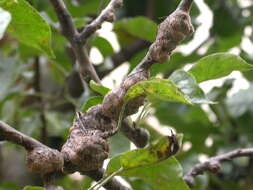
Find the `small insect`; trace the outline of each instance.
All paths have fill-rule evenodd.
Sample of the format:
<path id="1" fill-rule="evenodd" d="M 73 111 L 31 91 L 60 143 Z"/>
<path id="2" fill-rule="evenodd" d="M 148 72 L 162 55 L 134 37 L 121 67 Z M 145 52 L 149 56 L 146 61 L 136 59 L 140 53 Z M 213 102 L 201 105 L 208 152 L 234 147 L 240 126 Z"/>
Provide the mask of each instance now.
<path id="1" fill-rule="evenodd" d="M 171 136 L 168 137 L 171 144 L 170 149 L 170 150 L 173 155 L 177 153 L 180 147 L 179 144 L 177 137 L 177 136 L 173 131 L 171 128 Z"/>

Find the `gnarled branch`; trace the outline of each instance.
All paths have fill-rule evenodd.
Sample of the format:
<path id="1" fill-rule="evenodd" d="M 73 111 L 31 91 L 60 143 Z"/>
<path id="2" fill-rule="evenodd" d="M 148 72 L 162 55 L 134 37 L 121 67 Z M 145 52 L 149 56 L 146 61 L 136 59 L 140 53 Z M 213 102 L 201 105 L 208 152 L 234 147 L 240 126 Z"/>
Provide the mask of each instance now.
<path id="1" fill-rule="evenodd" d="M 53 185 L 53 180 L 56 172 L 61 172 L 62 168 L 69 162 L 65 160 L 63 164 L 63 156 L 59 151 L 50 148 L 36 140 L 16 130 L 7 124 L 0 120 L 0 141 L 6 140 L 19 145 L 23 146 L 28 152 L 27 158 L 27 162 L 29 170 L 33 172 L 37 172 L 42 174 L 44 185 L 47 190 L 62 190 L 62 188 L 58 186 Z M 103 186 L 110 190 L 130 190 L 130 189 L 121 184 L 116 178 L 112 178 L 109 182 Z M 104 174 L 104 169 L 100 169 L 95 171 L 89 171 L 82 174 L 87 175 L 96 181 L 100 180 Z M 76 167 L 74 171 L 79 171 Z"/>

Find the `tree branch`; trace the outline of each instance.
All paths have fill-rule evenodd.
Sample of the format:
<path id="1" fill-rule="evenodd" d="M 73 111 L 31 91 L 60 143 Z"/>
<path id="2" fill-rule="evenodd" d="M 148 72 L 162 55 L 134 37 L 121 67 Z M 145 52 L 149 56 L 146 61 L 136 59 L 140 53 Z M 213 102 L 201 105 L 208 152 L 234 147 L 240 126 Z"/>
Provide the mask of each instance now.
<path id="1" fill-rule="evenodd" d="M 193 1 L 194 0 L 185 0 L 181 1 L 181 2 L 178 7 L 178 9 L 186 12 L 189 12 L 191 8 Z"/>
<path id="2" fill-rule="evenodd" d="M 97 170 L 101 168 L 105 159 L 108 157 L 109 150 L 109 146 L 107 139 L 115 134 L 120 113 L 124 104 L 124 97 L 130 87 L 141 81 L 149 79 L 149 70 L 152 64 L 166 62 L 169 56 L 179 43 L 186 37 L 192 34 L 193 30 L 193 27 L 191 23 L 189 13 L 181 9 L 177 9 L 160 24 L 155 42 L 151 46 L 146 56 L 133 72 L 127 77 L 123 81 L 119 88 L 111 91 L 105 96 L 102 103 L 92 107 L 84 113 L 78 113 L 77 117 L 72 126 L 68 140 L 63 146 L 61 152 L 63 153 L 65 160 L 83 171 L 88 171 Z M 143 105 L 145 99 L 145 95 L 132 99 L 126 106 L 123 119 L 137 112 L 140 106 Z M 68 168 L 66 168 L 66 172 L 68 172 Z M 189 6 L 192 4 L 185 4 Z M 92 151 L 95 154 L 91 154 Z M 70 167 L 70 172 L 72 171 Z"/>
<path id="3" fill-rule="evenodd" d="M 90 78 L 95 81 L 99 83 L 100 83 L 100 80 L 93 66 L 90 62 L 88 55 L 86 51 L 83 47 L 83 44 L 77 40 L 78 32 L 73 22 L 72 18 L 65 5 L 63 1 L 64 0 L 50 0 L 50 1 L 53 6 L 59 20 L 61 28 L 63 34 L 69 41 L 72 47 L 76 57 L 77 61 L 78 70 L 82 80 L 85 81 L 89 81 Z"/>
<path id="4" fill-rule="evenodd" d="M 146 130 L 145 129 L 136 127 L 135 125 L 131 126 L 130 125 L 126 118 L 122 123 L 122 125 L 121 130 L 123 134 L 139 148 L 143 148 L 144 147 L 148 144 L 149 136 L 149 132 Z"/>
<path id="5" fill-rule="evenodd" d="M 56 13 L 59 20 L 62 32 L 62 33 L 69 41 L 73 43 L 74 41 L 75 36 L 77 33 L 77 31 L 73 22 L 72 18 L 65 5 L 63 1 L 64 0 L 50 0 L 50 1 L 54 8 L 55 12 Z"/>
<path id="6" fill-rule="evenodd" d="M 114 54 L 109 58 L 112 60 L 113 66 L 109 68 L 104 68 L 104 65 L 95 66 L 95 68 L 100 78 L 104 77 L 108 74 L 115 68 L 119 66 L 126 61 L 130 60 L 137 53 L 149 47 L 151 43 L 143 40 L 136 40 L 136 41 L 122 48 L 119 52 Z M 77 72 L 75 68 L 70 74 L 68 79 L 68 83 L 67 85 L 69 89 L 70 95 L 75 98 L 78 98 L 82 94 L 84 89 L 83 86 L 79 85 L 81 82 L 78 71 Z"/>
<path id="7" fill-rule="evenodd" d="M 253 148 L 247 148 L 243 149 L 239 149 L 213 157 L 202 163 L 196 164 L 184 177 L 185 182 L 191 187 L 193 187 L 195 183 L 195 177 L 202 174 L 207 171 L 212 173 L 216 173 L 220 170 L 222 162 L 230 161 L 235 158 L 249 156 L 253 156 Z"/>
<path id="8" fill-rule="evenodd" d="M 135 69 L 133 73 L 142 71 L 149 70 L 152 65 L 156 63 L 161 63 L 167 61 L 172 52 L 181 41 L 186 37 L 190 35 L 194 32 L 193 26 L 191 24 L 189 13 L 193 0 L 182 0 L 175 11 L 164 20 L 159 26 L 159 27 L 155 42 L 151 46 L 147 54 L 141 62 Z"/>
<path id="9" fill-rule="evenodd" d="M 11 127 L 5 123 L 1 121 L 0 122 L 0 139 L 2 140 L 6 140 L 11 142 L 15 144 L 21 145 L 22 146 L 27 150 L 31 150 L 37 147 L 47 147 L 38 141 L 28 136 L 27 136 Z"/>
<path id="10" fill-rule="evenodd" d="M 47 189 L 45 190 L 64 190 L 62 187 L 53 185 L 53 182 L 55 178 L 54 173 L 49 173 L 51 174 L 46 174 L 42 175 L 44 187 Z"/>
<path id="11" fill-rule="evenodd" d="M 99 29 L 104 21 L 113 22 L 115 19 L 115 13 L 116 9 L 121 7 L 123 4 L 123 0 L 111 0 L 111 1 L 107 6 L 95 20 L 91 23 L 85 26 L 85 27 L 82 32 L 78 35 L 78 40 L 84 43 L 85 43 L 88 38 L 97 30 Z"/>

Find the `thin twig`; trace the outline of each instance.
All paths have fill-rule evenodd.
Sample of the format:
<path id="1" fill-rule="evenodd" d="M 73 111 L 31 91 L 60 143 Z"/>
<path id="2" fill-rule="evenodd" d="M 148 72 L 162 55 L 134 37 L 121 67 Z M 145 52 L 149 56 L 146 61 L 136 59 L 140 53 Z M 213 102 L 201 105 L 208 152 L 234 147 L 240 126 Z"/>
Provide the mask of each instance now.
<path id="1" fill-rule="evenodd" d="M 220 170 L 222 161 L 223 162 L 230 161 L 235 158 L 241 157 L 245 157 L 252 156 L 253 154 L 253 148 L 247 148 L 243 149 L 240 149 L 234 150 L 230 152 L 218 155 L 219 156 L 212 157 L 206 161 L 205 162 L 196 164 L 184 177 L 185 182 L 191 187 L 193 187 L 195 182 L 195 177 L 202 174 L 207 171 L 211 172 L 212 173 L 216 173 Z"/>
<path id="2" fill-rule="evenodd" d="M 27 136 L 11 127 L 7 124 L 2 121 L 0 121 L 0 139 L 2 140 L 6 140 L 19 145 L 23 146 L 25 149 L 30 150 L 34 149 L 36 147 L 47 147 L 38 141 L 28 136 Z"/>
<path id="3" fill-rule="evenodd" d="M 83 42 L 87 42 L 86 41 L 95 31 L 99 29 L 104 21 L 113 22 L 115 19 L 115 13 L 116 9 L 121 7 L 123 5 L 123 1 L 121 0 L 111 0 L 111 1 L 107 6 L 94 21 L 87 25 L 85 27 L 78 37 L 78 41 L 79 40 Z"/>
<path id="4" fill-rule="evenodd" d="M 50 0 L 50 1 L 53 6 L 59 20 L 61 28 L 63 34 L 69 41 L 72 47 L 76 57 L 77 61 L 78 70 L 81 77 L 82 81 L 89 81 L 90 78 L 95 81 L 99 83 L 100 83 L 100 80 L 93 66 L 90 62 L 88 55 L 82 43 L 77 40 L 78 32 L 73 22 L 73 20 L 64 3 L 63 0 Z"/>

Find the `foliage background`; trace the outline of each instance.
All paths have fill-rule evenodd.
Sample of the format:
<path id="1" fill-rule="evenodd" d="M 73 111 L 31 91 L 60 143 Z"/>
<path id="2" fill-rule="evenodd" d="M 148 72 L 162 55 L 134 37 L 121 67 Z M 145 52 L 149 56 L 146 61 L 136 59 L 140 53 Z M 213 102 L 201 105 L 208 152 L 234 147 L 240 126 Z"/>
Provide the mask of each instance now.
<path id="1" fill-rule="evenodd" d="M 95 93 L 82 88 L 73 66 L 74 62 L 73 53 L 65 39 L 57 31 L 58 26 L 56 17 L 48 1 L 27 0 L 49 23 L 52 31 L 52 49 L 43 48 L 32 48 L 28 42 L 24 43 L 12 30 L 10 24 L 7 32 L 0 41 L 0 118 L 22 132 L 42 141 L 51 147 L 59 148 L 66 139 L 73 119 L 75 110 L 79 110 L 81 105 Z M 209 106 L 190 106 L 177 103 L 165 103 L 153 104 L 149 110 L 152 110 L 147 119 L 142 121 L 140 126 L 148 129 L 151 133 L 151 140 L 157 138 L 159 126 L 171 126 L 179 133 L 184 133 L 183 148 L 177 157 L 186 173 L 194 164 L 210 156 L 237 148 L 248 147 L 252 146 L 253 138 L 253 95 L 253 70 L 238 75 L 244 78 L 244 83 L 240 85 L 248 89 L 234 91 L 231 97 L 231 92 L 237 80 L 215 81 L 211 84 L 219 84 L 219 87 L 214 87 L 208 94 L 210 99 L 220 103 Z M 165 79 L 175 70 L 196 61 L 203 56 L 218 52 L 232 52 L 239 55 L 249 63 L 253 65 L 253 40 L 252 29 L 253 25 L 252 2 L 231 0 L 224 1 L 196 0 L 198 5 L 204 4 L 212 13 L 211 17 L 203 17 L 203 6 L 200 10 L 195 4 L 191 12 L 193 23 L 198 30 L 203 26 L 205 31 L 196 32 L 196 38 L 199 44 L 186 48 L 190 52 L 182 53 L 185 46 L 180 46 L 168 63 L 155 66 L 152 71 L 153 76 L 162 73 Z M 123 50 L 136 41 L 145 40 L 147 45 L 143 45 L 129 60 L 129 71 L 137 65 L 147 51 L 148 43 L 154 40 L 156 33 L 156 25 L 162 21 L 164 17 L 175 9 L 179 0 L 154 0 L 125 0 L 125 5 L 118 13 L 118 20 L 113 26 L 120 47 L 119 51 Z M 253 189 L 253 158 L 239 158 L 230 163 L 225 163 L 221 172 L 214 176 L 206 174 L 199 178 L 195 189 L 222 190 L 228 189 L 235 190 L 248 190 Z M 21 148 L 6 142 L 0 142 L 0 189 L 19 189 L 26 185 L 38 185 L 42 183 L 37 175 L 29 173 L 25 166 L 25 152 Z M 81 26 L 95 17 L 108 2 L 108 0 L 65 0 L 66 4 L 74 18 L 77 26 Z M 96 67 L 100 76 L 106 76 L 119 65 L 114 65 L 111 58 L 116 52 L 114 42 L 96 34 L 89 42 L 90 48 L 96 47 L 101 54 L 103 59 Z M 58 183 L 66 189 L 84 189 L 90 184 L 91 179 L 72 176 L 59 177 Z M 130 142 L 120 134 L 111 139 L 111 156 L 130 150 Z M 134 189 L 148 190 L 152 188 L 141 180 L 129 178 L 128 180 Z M 30 38 L 44 32 L 35 30 Z M 183 44 L 187 44 L 192 41 L 193 37 L 186 40 Z M 199 40 L 209 32 L 207 39 Z M 209 28 L 205 24 L 209 22 L 213 24 Z M 206 88 L 209 83 L 204 83 L 201 87 Z"/>

